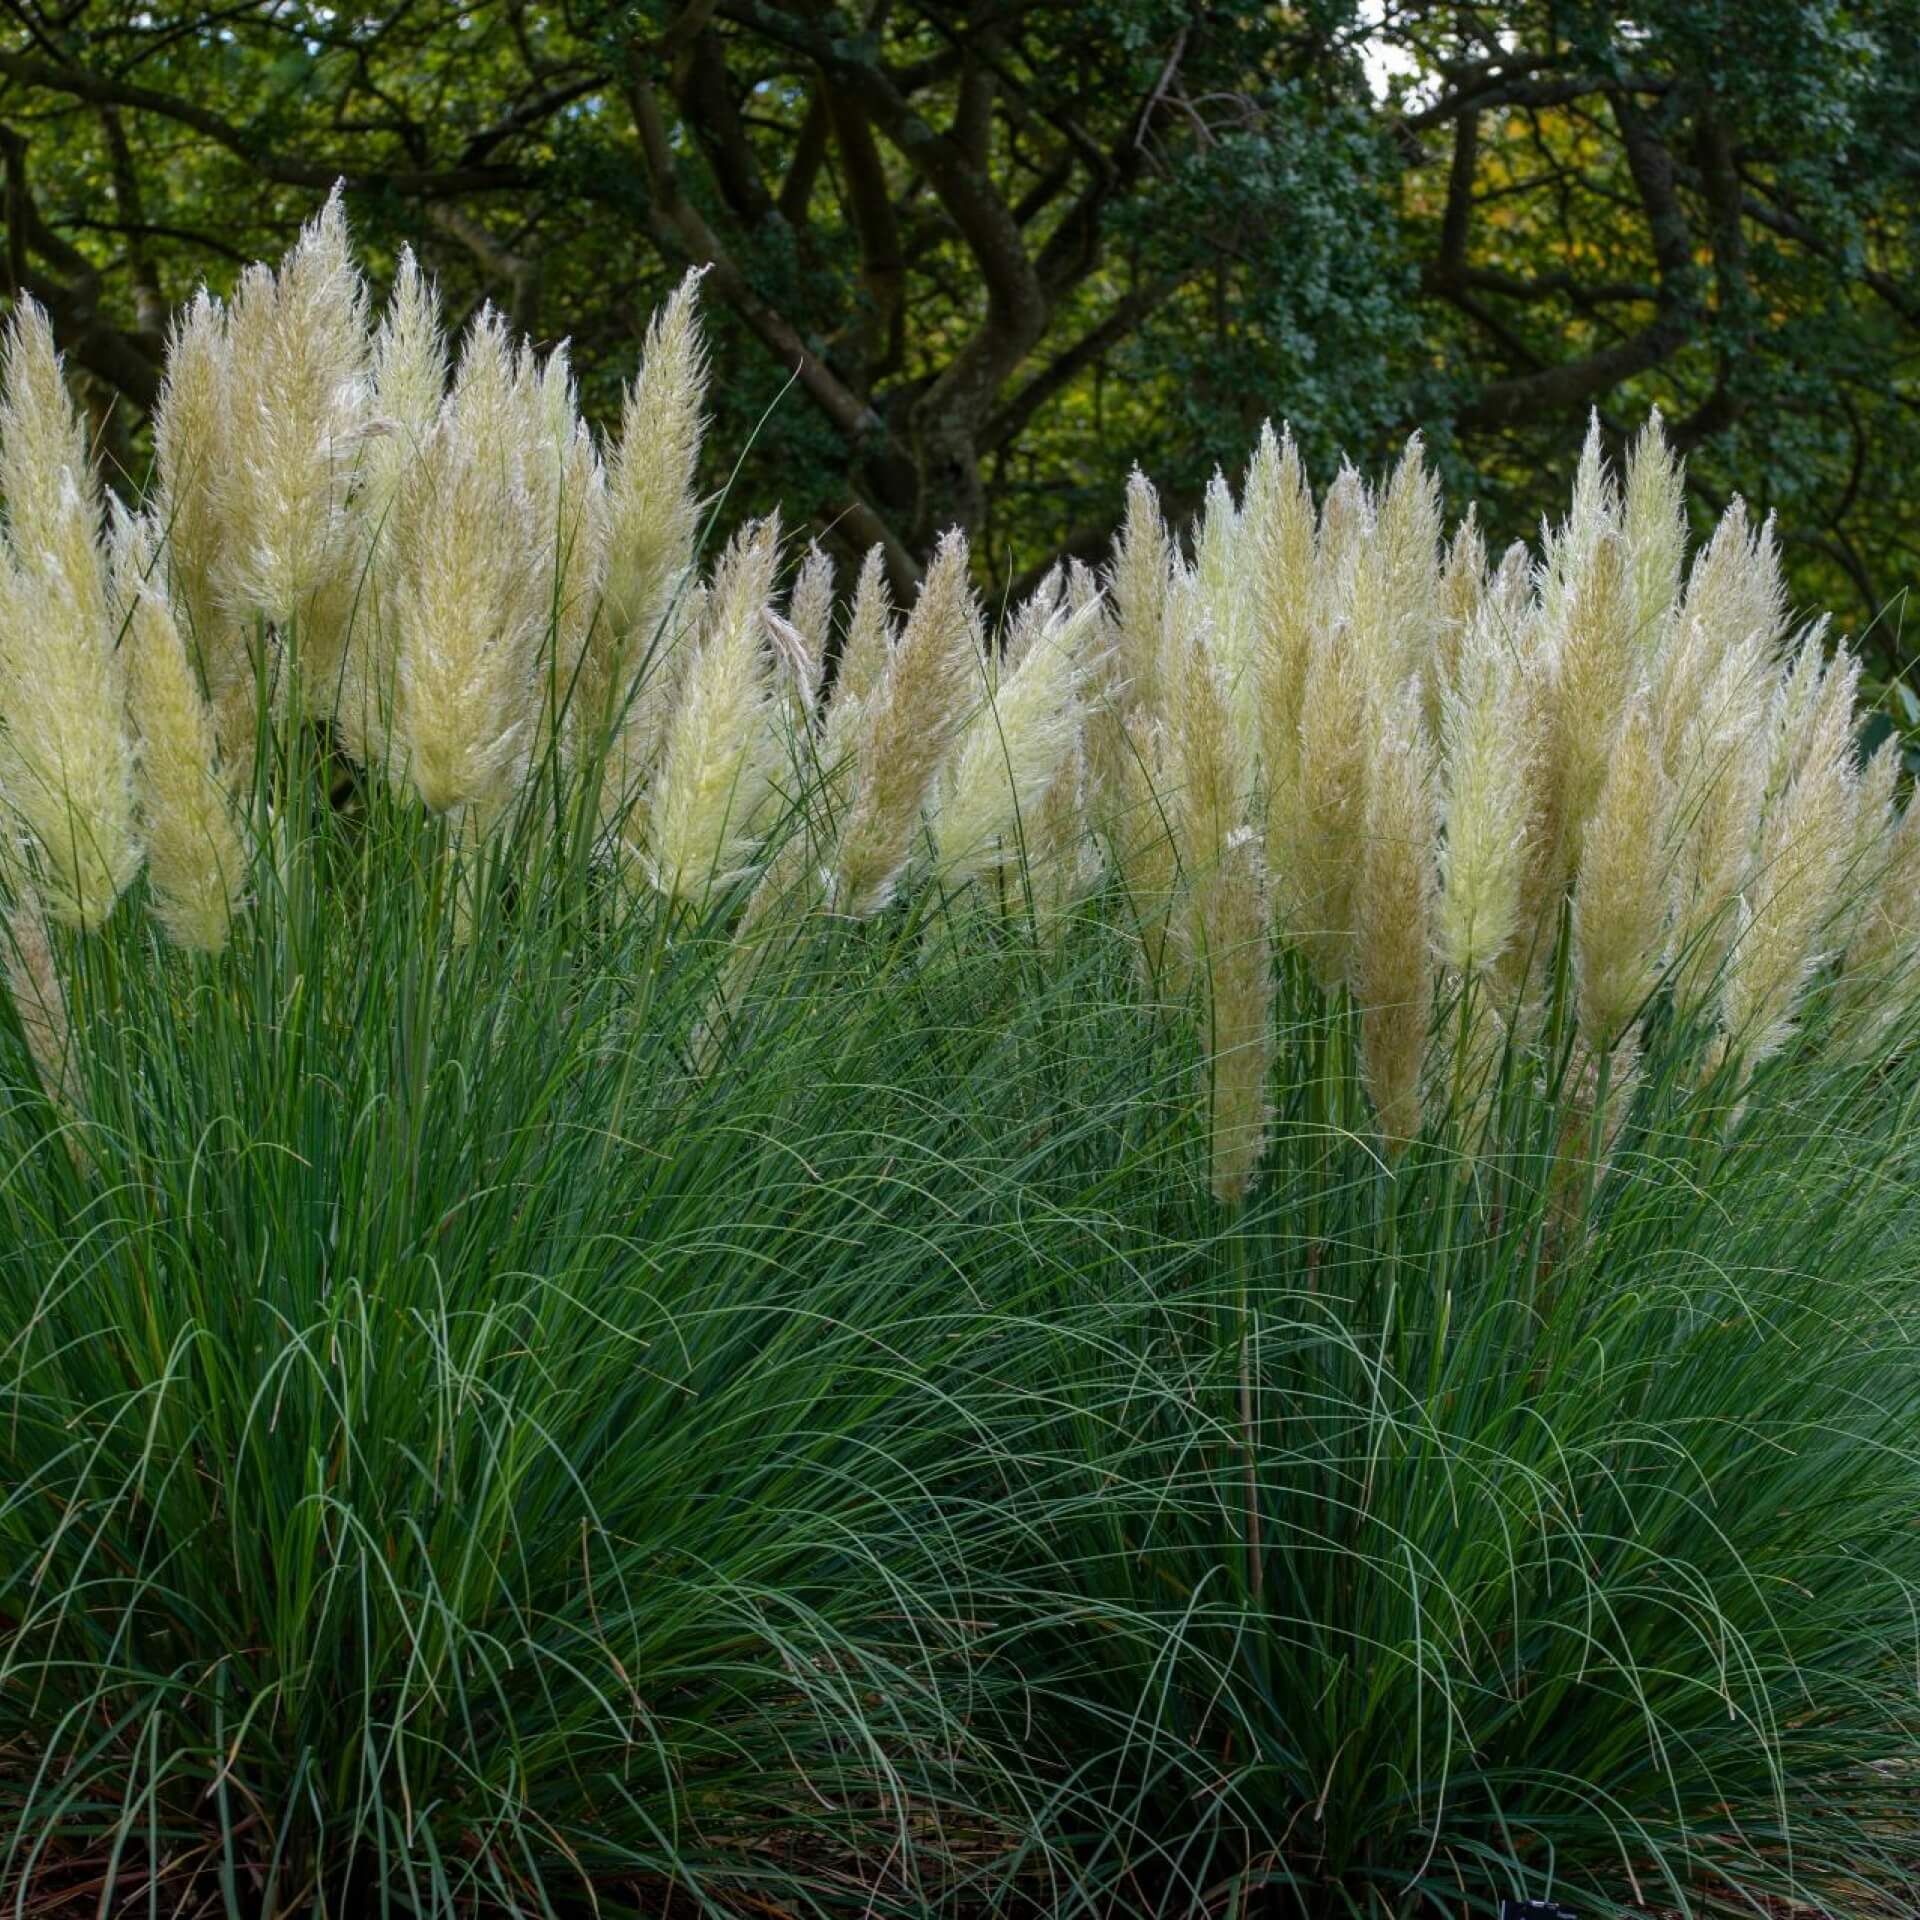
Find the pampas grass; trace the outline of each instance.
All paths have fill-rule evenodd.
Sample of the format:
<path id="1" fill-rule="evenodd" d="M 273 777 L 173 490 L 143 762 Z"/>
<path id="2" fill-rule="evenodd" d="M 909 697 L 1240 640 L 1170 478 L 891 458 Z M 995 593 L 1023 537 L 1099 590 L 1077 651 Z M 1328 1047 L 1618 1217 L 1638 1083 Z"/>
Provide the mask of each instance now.
<path id="1" fill-rule="evenodd" d="M 410 257 L 376 323 L 335 201 L 226 305 L 201 295 L 171 335 L 150 501 L 107 520 L 44 314 L 20 304 L 0 379 L 0 883 L 7 911 L 0 1072 L 0 1885 L 17 1913 L 80 1883 L 163 1909 L 493 1916 L 687 1900 L 705 1912 L 1116 1913 L 1431 1911 L 1569 1889 L 1596 1911 L 1793 1904 L 1866 1920 L 1920 1871 L 1911 1795 L 1910 1279 L 1920 1073 L 1920 825 L 1891 750 L 1861 763 L 1858 660 L 1788 614 L 1774 533 L 1735 504 L 1689 558 L 1682 475 L 1656 417 L 1616 475 L 1595 427 L 1565 517 L 1492 564 L 1471 518 L 1452 531 L 1417 439 L 1378 487 L 1349 465 L 1318 499 L 1284 429 L 1179 528 L 1136 472 L 1107 570 L 1060 566 L 995 630 L 956 532 L 897 610 L 876 549 L 847 591 L 768 516 L 702 554 L 699 276 L 656 317 L 612 437 L 585 424 L 564 350 L 538 355 L 486 311 L 454 342 Z"/>

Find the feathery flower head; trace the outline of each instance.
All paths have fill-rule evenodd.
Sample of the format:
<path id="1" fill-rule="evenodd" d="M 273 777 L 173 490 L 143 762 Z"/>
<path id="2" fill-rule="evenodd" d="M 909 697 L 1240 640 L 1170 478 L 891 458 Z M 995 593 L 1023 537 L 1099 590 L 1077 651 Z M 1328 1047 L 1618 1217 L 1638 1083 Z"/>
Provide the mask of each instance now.
<path id="1" fill-rule="evenodd" d="M 1476 611 L 1492 636 L 1509 649 L 1521 649 L 1536 637 L 1539 609 L 1531 555 L 1523 542 L 1514 542 L 1506 549 L 1487 582 Z"/>
<path id="2" fill-rule="evenodd" d="M 1597 410 L 1590 413 L 1589 428 L 1576 470 L 1569 516 L 1559 527 L 1543 530 L 1544 564 L 1541 591 L 1550 624 L 1557 630 L 1566 620 L 1564 601 L 1575 591 L 1598 544 L 1619 537 L 1622 507 L 1618 489 L 1604 452 Z"/>
<path id="3" fill-rule="evenodd" d="M 1872 1058 L 1912 1016 L 1920 989 L 1920 806 L 1911 799 L 1896 820 L 1890 821 L 1866 860 L 1860 862 L 1850 880 L 1858 896 L 1839 979 L 1839 1040 L 1853 1058 Z M 1872 802 L 1864 780 L 1861 813 L 1866 815 Z M 1897 742 L 1886 743 L 1897 757 Z"/>
<path id="4" fill-rule="evenodd" d="M 13 895 L 0 932 L 5 976 L 32 1063 L 49 1102 L 64 1119 L 78 1117 L 79 1084 L 69 1008 L 42 902 L 29 883 L 10 875 L 9 888 Z M 83 1148 L 69 1146 L 77 1166 L 88 1165 Z"/>
<path id="5" fill-rule="evenodd" d="M 373 342 L 370 364 L 373 420 L 380 430 L 368 440 L 360 507 L 375 539 L 406 467 L 417 458 L 447 393 L 449 358 L 437 289 L 421 270 L 410 246 L 402 250 L 392 291 Z"/>
<path id="6" fill-rule="evenodd" d="M 806 634 L 788 618 L 769 605 L 761 610 L 775 680 L 785 694 L 790 724 L 801 735 L 810 728 L 815 712 L 815 683 L 817 668 Z"/>
<path id="7" fill-rule="evenodd" d="M 97 630 L 106 622 L 105 582 L 98 546 L 101 499 L 82 422 L 67 392 L 46 311 L 29 296 L 21 299 L 0 347 L 0 496 L 4 496 L 7 546 L 16 570 L 29 584 L 71 600 L 76 625 Z"/>
<path id="8" fill-rule="evenodd" d="M 1195 877 L 1188 907 L 1189 938 L 1202 997 L 1211 1189 L 1219 1205 L 1232 1211 L 1242 1205 L 1264 1148 L 1270 1118 L 1266 1090 L 1272 1048 L 1270 1015 L 1273 981 L 1269 934 L 1271 911 L 1265 893 L 1258 833 L 1243 825 L 1229 835 L 1211 869 Z"/>
<path id="9" fill-rule="evenodd" d="M 170 606 L 162 590 L 157 560 L 162 534 L 151 520 L 122 513 L 116 521 L 114 548 L 114 594 L 121 615 L 129 713 L 137 737 L 136 786 L 154 913 L 171 940 L 188 949 L 215 954 L 225 946 L 244 887 L 247 865 L 230 790 L 223 776 L 212 709 L 204 697 Z"/>
<path id="10" fill-rule="evenodd" d="M 1313 632 L 1315 517 L 1305 470 L 1289 430 L 1277 440 L 1270 425 L 1264 426 L 1246 484 L 1243 513 L 1248 563 L 1248 588 L 1254 652 L 1252 693 L 1258 707 L 1258 743 L 1272 804 L 1292 804 L 1271 797 L 1289 793 L 1297 779 L 1300 719 Z"/>
<path id="11" fill-rule="evenodd" d="M 805 560 L 797 572 L 790 594 L 786 617 L 798 639 L 805 664 L 803 703 L 810 717 L 818 708 L 832 634 L 835 575 L 832 559 L 815 543 L 810 542 Z"/>
<path id="12" fill-rule="evenodd" d="M 1423 438 L 1412 434 L 1381 498 L 1371 546 L 1381 599 L 1383 684 L 1394 686 L 1428 669 L 1447 616 L 1441 591 L 1442 515 L 1439 483 L 1425 464 Z"/>
<path id="13" fill-rule="evenodd" d="M 1331 990 L 1349 971 L 1354 930 L 1355 848 L 1365 824 L 1370 726 L 1369 687 L 1345 625 L 1316 630 L 1303 694 L 1296 804 L 1270 818 L 1270 840 L 1280 849 L 1275 868 L 1281 926 L 1304 946 L 1321 988 Z"/>
<path id="14" fill-rule="evenodd" d="M 892 604 L 882 548 L 876 544 L 865 554 L 857 580 L 837 667 L 833 677 L 819 762 L 829 779 L 837 782 L 849 769 L 863 708 L 883 677 L 895 637 Z"/>
<path id="15" fill-rule="evenodd" d="M 421 267 L 411 246 L 401 247 L 393 284 L 374 339 L 370 364 L 376 418 L 404 439 L 417 435 L 430 425 L 446 393 L 450 362 L 439 290 Z"/>
<path id="16" fill-rule="evenodd" d="M 1474 619 L 1457 666 L 1441 697 L 1445 827 L 1440 863 L 1442 889 L 1436 907 L 1436 948 L 1447 969 L 1469 979 L 1499 961 L 1520 930 L 1529 859 L 1539 747 L 1525 663 L 1486 618 Z"/>
<path id="17" fill-rule="evenodd" d="M 1722 699 L 1743 679 L 1742 704 L 1770 693 L 1786 622 L 1785 600 L 1770 523 L 1751 537 L 1744 502 L 1735 495 L 1706 546 L 1696 555 L 1684 595 L 1655 668 L 1655 710 L 1663 727 L 1663 759 L 1673 775 L 1683 735 L 1711 689 Z"/>
<path id="18" fill-rule="evenodd" d="M 691 269 L 652 321 L 644 344 L 641 371 L 625 395 L 620 432 L 608 459 L 609 515 L 605 659 L 600 670 L 617 704 L 624 692 L 624 674 L 654 640 L 692 567 L 701 508 L 695 487 L 709 369 L 698 321 L 697 295 L 704 268 Z"/>
<path id="19" fill-rule="evenodd" d="M 1352 599 L 1354 576 L 1373 535 L 1374 506 L 1363 478 L 1350 462 L 1343 462 L 1339 474 L 1322 501 L 1315 548 L 1313 622 L 1315 633 L 1324 633 L 1348 614 Z"/>
<path id="20" fill-rule="evenodd" d="M 945 784 L 945 795 L 935 823 L 936 857 L 943 880 L 957 886 L 1011 860 L 1032 843 L 1042 802 L 1076 752 L 1081 720 L 1080 688 L 1087 666 L 1083 645 L 1096 626 L 1097 606 L 1089 604 L 1076 612 L 1057 607 L 1020 661 L 993 690 L 990 700 L 969 718 Z"/>
<path id="21" fill-rule="evenodd" d="M 174 595 L 186 614 L 195 648 L 209 663 L 209 681 L 221 678 L 212 659 L 221 642 L 227 618 L 217 599 L 217 578 L 226 538 L 221 506 L 222 488 L 229 459 L 231 383 L 225 308 L 202 287 L 174 324 L 168 338 L 162 382 L 153 417 L 157 493 L 155 513 L 165 536 L 165 558 Z"/>
<path id="22" fill-rule="evenodd" d="M 1165 599 L 1172 566 L 1172 546 L 1153 487 L 1136 466 L 1127 482 L 1125 519 L 1116 546 L 1110 581 L 1110 592 L 1118 635 L 1117 667 L 1130 690 L 1131 699 L 1156 711 L 1159 698 L 1159 656 L 1163 633 Z"/>
<path id="23" fill-rule="evenodd" d="M 1430 747 L 1425 737 L 1417 681 L 1403 684 L 1377 717 L 1378 732 L 1365 796 L 1364 827 L 1354 899 L 1355 937 L 1353 985 L 1361 1007 L 1362 1075 L 1390 1152 L 1416 1137 L 1421 1126 L 1421 1090 L 1434 986 L 1430 956 L 1434 875 L 1435 830 Z"/>
<path id="24" fill-rule="evenodd" d="M 1725 969 L 1721 1005 L 1727 1044 L 1749 1071 L 1786 1045 L 1798 1001 L 1809 979 L 1826 957 L 1854 843 L 1859 784 L 1852 742 L 1853 694 L 1859 663 L 1842 654 L 1828 666 L 1820 694 L 1806 718 L 1804 744 L 1786 789 L 1762 825 L 1753 871 L 1742 904 L 1741 924 Z"/>
<path id="25" fill-rule="evenodd" d="M 392 584 L 391 611 L 396 640 L 397 750 L 423 801 L 437 813 L 470 806 L 489 818 L 506 802 L 528 758 L 540 709 L 539 653 L 551 613 L 551 586 L 541 555 L 553 532 L 529 482 L 527 385 L 499 314 L 486 308 L 470 327 L 449 394 L 403 489 L 396 511 L 410 528 L 404 551 L 407 568 Z"/>
<path id="26" fill-rule="evenodd" d="M 865 555 L 856 582 L 845 639 L 832 689 L 835 709 L 850 704 L 856 707 L 870 695 L 883 676 L 894 639 L 893 610 L 882 548 L 876 544 Z"/>
<path id="27" fill-rule="evenodd" d="M 1210 654 L 1222 677 L 1238 755 L 1251 776 L 1259 751 L 1259 704 L 1254 696 L 1256 635 L 1250 538 L 1224 476 L 1217 469 L 1207 492 L 1204 510 L 1195 530 L 1193 564 L 1187 576 L 1204 611 Z M 1163 673 L 1170 666 L 1163 653 Z"/>
<path id="28" fill-rule="evenodd" d="M 833 858 L 833 902 L 839 910 L 857 917 L 875 913 L 888 902 L 908 862 L 918 821 L 941 768 L 980 692 L 977 617 L 967 579 L 968 556 L 965 538 L 956 529 L 942 537 L 900 639 L 863 708 L 854 743 L 854 797 Z"/>
<path id="29" fill-rule="evenodd" d="M 1585 824 L 1606 777 L 1612 747 L 1636 674 L 1638 659 L 1630 631 L 1632 611 L 1623 545 L 1616 533 L 1602 532 L 1585 547 L 1556 600 L 1549 600 L 1546 615 L 1556 677 L 1557 723 L 1554 750 L 1560 791 L 1557 826 L 1562 837 L 1561 864 L 1567 875 L 1577 866 Z"/>
<path id="30" fill-rule="evenodd" d="M 1768 763 L 1768 745 L 1764 725 L 1768 696 L 1747 648 L 1726 652 L 1662 760 L 1672 784 L 1673 834 L 1671 944 L 1674 999 L 1683 1016 L 1697 1015 L 1714 991 L 1738 929 L 1738 903 L 1750 871 Z"/>
<path id="31" fill-rule="evenodd" d="M 1657 732 L 1643 692 L 1632 700 L 1614 743 L 1609 766 L 1585 835 L 1573 897 L 1573 950 L 1580 1032 L 1598 1054 L 1616 1046 L 1653 991 L 1659 977 L 1668 908 L 1668 783 L 1660 763 Z"/>
<path id="32" fill-rule="evenodd" d="M 1048 627 L 1060 606 L 1066 590 L 1066 570 L 1057 561 L 1046 573 L 1032 592 L 1016 608 L 1007 623 L 998 655 L 990 658 L 989 664 L 997 680 L 1015 671 Z"/>
<path id="33" fill-rule="evenodd" d="M 348 492 L 367 432 L 370 391 L 365 286 L 352 258 L 340 190 L 337 186 L 276 271 L 258 265 L 241 274 L 227 324 L 228 434 L 225 463 L 216 478 L 223 536 L 216 584 L 229 612 L 285 625 L 296 622 L 310 596 L 344 563 L 349 542 Z M 322 662 L 315 681 L 328 678 Z"/>
<path id="34" fill-rule="evenodd" d="M 1439 736 L 1446 691 L 1455 684 L 1469 632 L 1487 586 L 1487 553 L 1474 508 L 1470 505 L 1445 552 L 1438 591 L 1438 622 L 1424 676 L 1429 732 Z"/>
<path id="35" fill-rule="evenodd" d="M 1235 735 L 1231 660 L 1223 656 L 1209 598 L 1200 577 L 1183 569 L 1174 578 L 1165 604 L 1166 634 L 1162 650 L 1169 776 L 1168 810 L 1182 867 L 1193 873 L 1217 863 L 1229 835 L 1245 822 L 1253 771 Z"/>
<path id="36" fill-rule="evenodd" d="M 1628 564 L 1631 637 L 1644 658 L 1653 656 L 1664 643 L 1679 591 L 1687 534 L 1682 464 L 1670 450 L 1660 409 L 1656 405 L 1628 457 L 1622 521 Z"/>
<path id="37" fill-rule="evenodd" d="M 5 491 L 5 564 L 0 569 L 0 796 L 38 847 L 54 916 L 84 929 L 100 925 L 138 868 L 140 855 L 134 824 L 131 750 L 124 731 L 121 680 L 100 544 L 100 503 L 80 420 L 66 392 L 46 315 L 33 300 L 21 298 L 0 349 L 0 487 Z"/>
<path id="38" fill-rule="evenodd" d="M 654 885 L 667 895 L 697 899 L 738 879 L 748 864 L 759 813 L 768 794 L 772 762 L 766 617 L 778 558 L 779 530 L 777 515 L 749 525 L 730 542 L 712 581 L 704 629 L 693 650 L 677 705 L 669 722 L 650 812 L 649 866 Z"/>
<path id="39" fill-rule="evenodd" d="M 408 248 L 402 250 L 392 292 L 374 339 L 370 358 L 371 416 L 354 507 L 354 563 L 341 572 L 352 594 L 332 716 L 348 754 L 362 765 L 392 772 L 397 685 L 397 639 L 393 610 L 394 583 L 418 569 L 418 542 L 426 533 L 417 510 L 425 494 L 408 482 L 420 463 L 446 397 L 450 364 L 437 291 Z"/>

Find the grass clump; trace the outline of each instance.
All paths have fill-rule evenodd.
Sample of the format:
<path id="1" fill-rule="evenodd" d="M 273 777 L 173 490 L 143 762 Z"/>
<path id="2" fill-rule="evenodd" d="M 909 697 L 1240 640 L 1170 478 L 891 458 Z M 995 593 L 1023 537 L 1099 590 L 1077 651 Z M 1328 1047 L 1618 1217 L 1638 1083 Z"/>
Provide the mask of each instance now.
<path id="1" fill-rule="evenodd" d="M 482 315 L 456 353 L 411 262 L 377 323 L 331 204 L 283 265 L 186 314 L 172 343 L 152 500 L 105 515 L 43 317 L 24 304 L 10 332 L 0 438 L 7 507 L 0 660 L 8 984 L 0 1038 L 0 1886 L 7 1908 L 268 1914 L 1485 1912 L 1502 1895 L 1573 1897 L 1591 1909 L 1881 1911 L 1920 1871 L 1913 1608 L 1915 823 L 1891 749 L 1862 758 L 1853 660 L 1787 622 L 1771 537 L 1734 509 L 1689 563 L 1678 473 L 1655 422 L 1618 478 L 1592 443 L 1565 523 L 1490 566 L 1470 522 L 1447 541 L 1417 447 L 1377 492 L 1348 469 L 1317 504 L 1284 437 L 1179 540 L 1138 477 L 1109 574 L 1063 567 L 990 638 L 955 535 L 899 614 L 873 557 L 843 610 L 817 552 L 786 583 L 777 524 L 748 526 L 703 569 L 692 479 L 705 370 L 691 280 L 659 318 L 613 442 L 580 423 L 567 371 Z"/>

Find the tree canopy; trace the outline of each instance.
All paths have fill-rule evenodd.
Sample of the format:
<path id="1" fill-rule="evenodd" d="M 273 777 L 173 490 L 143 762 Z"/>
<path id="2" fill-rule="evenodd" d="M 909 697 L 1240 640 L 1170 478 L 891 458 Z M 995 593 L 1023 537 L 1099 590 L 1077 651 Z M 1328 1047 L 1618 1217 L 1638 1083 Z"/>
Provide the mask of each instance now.
<path id="1" fill-rule="evenodd" d="M 45 302 L 71 361 L 91 378 L 108 452 L 137 473 L 168 314 L 204 278 L 218 291 L 247 259 L 276 253 L 337 178 L 377 275 L 412 243 L 461 314 L 490 299 L 539 338 L 569 337 L 591 408 L 611 414 L 653 305 L 690 264 L 705 264 L 719 430 L 731 511 L 782 504 L 846 552 L 880 540 L 903 581 L 956 521 L 1007 582 L 1059 551 L 1099 552 L 1133 461 L 1155 472 L 1175 504 L 1196 504 L 1215 465 L 1237 466 L 1264 416 L 1285 417 L 1323 472 L 1343 454 L 1375 467 L 1415 428 L 1495 539 L 1518 535 L 1565 486 L 1591 411 L 1620 439 L 1661 406 L 1703 515 L 1737 491 L 1780 518 L 1798 589 L 1895 644 L 1901 591 L 1920 564 L 1920 133 L 1920 0 L 1652 0 L 1629 11 L 1575 0 L 1314 0 L 1246 7 L 1173 0 L 639 0 L 397 0 L 380 10 L 282 0 L 4 0 L 0 84 L 10 285 Z"/>

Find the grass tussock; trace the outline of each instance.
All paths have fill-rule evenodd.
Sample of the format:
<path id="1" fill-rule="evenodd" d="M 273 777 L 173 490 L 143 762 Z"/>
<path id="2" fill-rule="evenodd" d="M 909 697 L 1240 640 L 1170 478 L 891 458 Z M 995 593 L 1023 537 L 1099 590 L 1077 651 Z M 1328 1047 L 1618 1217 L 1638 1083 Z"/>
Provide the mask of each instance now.
<path id="1" fill-rule="evenodd" d="M 1377 490 L 1349 468 L 1317 503 L 1284 435 L 1181 537 L 1136 475 L 1109 572 L 1062 568 L 991 634 L 954 535 L 899 611 L 875 555 L 843 605 L 828 563 L 759 522 L 704 558 L 694 476 L 706 369 L 691 278 L 656 321 L 613 440 L 581 425 L 567 371 L 483 314 L 454 348 L 412 263 L 374 316 L 332 204 L 287 259 L 177 325 L 146 505 L 105 512 L 43 316 L 22 303 L 0 392 L 0 749 L 7 962 L 0 1049 L 0 1910 L 297 1915 L 1486 1913 L 1502 1895 L 1565 1898 L 1590 1911 L 1884 1913 L 1920 1872 L 1914 1466 L 1916 820 L 1891 747 L 1863 760 L 1855 661 L 1787 619 L 1772 534 L 1734 509 L 1690 557 L 1679 476 L 1655 420 L 1618 476 L 1592 441 L 1565 521 L 1491 564 L 1470 521 L 1449 539 L 1417 446 Z"/>

